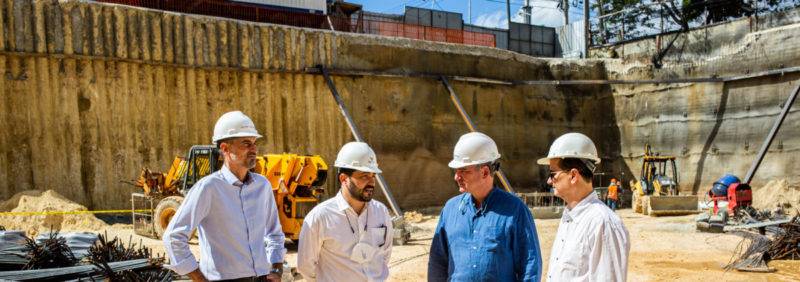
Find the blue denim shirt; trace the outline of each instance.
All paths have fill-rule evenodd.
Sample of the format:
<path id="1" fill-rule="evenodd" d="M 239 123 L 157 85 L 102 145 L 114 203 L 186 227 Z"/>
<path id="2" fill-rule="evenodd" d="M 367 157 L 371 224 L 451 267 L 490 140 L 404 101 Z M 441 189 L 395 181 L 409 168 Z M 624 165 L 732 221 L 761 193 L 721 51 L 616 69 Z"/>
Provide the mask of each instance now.
<path id="1" fill-rule="evenodd" d="M 526 205 L 514 195 L 495 187 L 484 201 L 480 209 L 476 209 L 472 196 L 467 192 L 450 199 L 442 210 L 431 246 L 428 270 L 428 281 L 541 281 L 542 261 L 538 237 L 532 215 Z"/>

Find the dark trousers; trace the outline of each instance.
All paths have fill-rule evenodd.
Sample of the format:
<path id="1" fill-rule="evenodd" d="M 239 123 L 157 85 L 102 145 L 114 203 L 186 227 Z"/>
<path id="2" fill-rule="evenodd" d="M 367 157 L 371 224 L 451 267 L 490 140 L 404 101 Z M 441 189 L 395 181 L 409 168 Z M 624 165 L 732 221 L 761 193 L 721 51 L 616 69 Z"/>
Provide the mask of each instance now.
<path id="1" fill-rule="evenodd" d="M 254 282 L 267 281 L 267 277 L 265 274 L 264 276 L 252 277 L 246 277 L 233 279 L 225 280 L 218 280 L 216 281 L 229 282 Z"/>

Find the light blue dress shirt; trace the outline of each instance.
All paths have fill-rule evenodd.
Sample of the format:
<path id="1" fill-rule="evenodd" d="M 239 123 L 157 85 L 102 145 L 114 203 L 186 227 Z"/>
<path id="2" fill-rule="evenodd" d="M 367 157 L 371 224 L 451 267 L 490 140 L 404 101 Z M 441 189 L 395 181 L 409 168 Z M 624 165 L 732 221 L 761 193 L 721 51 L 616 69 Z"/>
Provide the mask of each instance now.
<path id="1" fill-rule="evenodd" d="M 268 274 L 273 263 L 282 263 L 285 254 L 284 237 L 279 220 L 275 201 L 269 181 L 261 175 L 249 172 L 245 183 L 240 182 L 227 166 L 203 178 L 192 187 L 164 233 L 163 240 L 171 264 L 166 266 L 182 276 L 198 268 L 209 280 L 231 279 L 264 275 Z M 201 252 L 201 258 L 199 264 L 190 250 L 188 242 L 195 228 L 197 229 Z"/>

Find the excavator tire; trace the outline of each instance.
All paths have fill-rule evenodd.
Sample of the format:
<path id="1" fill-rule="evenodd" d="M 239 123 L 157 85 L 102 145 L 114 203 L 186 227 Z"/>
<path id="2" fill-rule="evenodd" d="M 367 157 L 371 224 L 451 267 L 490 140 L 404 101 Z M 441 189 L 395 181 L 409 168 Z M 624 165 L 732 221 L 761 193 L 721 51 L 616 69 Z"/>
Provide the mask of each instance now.
<path id="1" fill-rule="evenodd" d="M 179 196 L 172 196 L 162 199 L 157 205 L 153 215 L 154 219 L 154 223 L 153 223 L 155 232 L 158 238 L 162 238 L 172 218 L 176 213 L 182 202 L 185 197 Z"/>

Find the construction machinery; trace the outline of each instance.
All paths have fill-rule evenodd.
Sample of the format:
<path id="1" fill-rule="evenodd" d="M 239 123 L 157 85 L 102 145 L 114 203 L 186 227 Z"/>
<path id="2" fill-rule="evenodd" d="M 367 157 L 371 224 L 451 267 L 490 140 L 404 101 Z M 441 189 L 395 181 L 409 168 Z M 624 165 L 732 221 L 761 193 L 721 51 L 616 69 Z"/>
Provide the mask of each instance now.
<path id="1" fill-rule="evenodd" d="M 697 196 L 691 195 L 679 195 L 679 188 L 677 168 L 674 156 L 662 155 L 653 152 L 650 145 L 646 143 L 644 153 L 639 180 L 631 185 L 633 192 L 632 206 L 635 212 L 653 216 L 670 215 L 682 215 L 698 213 L 698 201 Z"/>
<path id="2" fill-rule="evenodd" d="M 199 145 L 191 147 L 186 157 L 175 157 L 167 173 L 154 172 L 144 167 L 135 185 L 142 188 L 142 192 L 133 193 L 131 197 L 134 232 L 144 236 L 161 238 L 171 219 L 181 204 L 186 194 L 196 182 L 205 176 L 220 169 L 223 163 L 218 149 L 211 145 Z M 281 225 L 287 239 L 297 240 L 302 226 L 303 219 L 319 201 L 319 196 L 325 191 L 322 187 L 326 179 L 328 167 L 324 160 L 319 155 L 307 156 L 292 154 L 268 154 L 257 157 L 256 167 L 250 171 L 265 176 L 269 181 L 275 198 Z"/>
<path id="3" fill-rule="evenodd" d="M 697 230 L 709 232 L 723 232 L 727 229 L 731 230 L 749 228 L 759 228 L 759 232 L 764 233 L 765 227 L 785 223 L 786 219 L 761 221 L 758 217 L 758 211 L 752 208 L 752 190 L 750 185 L 759 167 L 792 107 L 800 91 L 800 85 L 797 85 L 789 95 L 773 125 L 762 144 L 758 154 L 752 163 L 743 181 L 734 175 L 727 174 L 715 182 L 708 194 L 713 202 L 713 207 L 706 213 L 700 214 L 696 220 Z M 726 209 L 720 208 L 726 204 Z"/>

